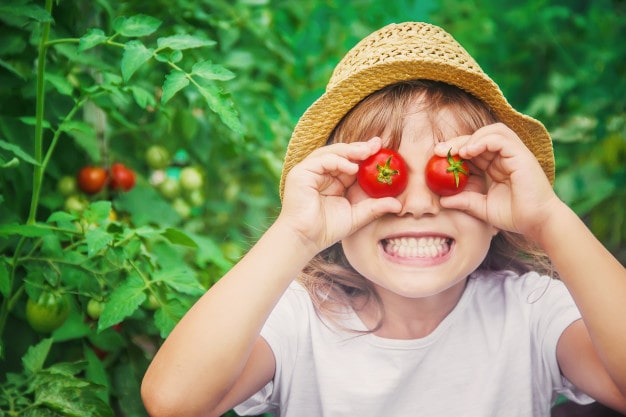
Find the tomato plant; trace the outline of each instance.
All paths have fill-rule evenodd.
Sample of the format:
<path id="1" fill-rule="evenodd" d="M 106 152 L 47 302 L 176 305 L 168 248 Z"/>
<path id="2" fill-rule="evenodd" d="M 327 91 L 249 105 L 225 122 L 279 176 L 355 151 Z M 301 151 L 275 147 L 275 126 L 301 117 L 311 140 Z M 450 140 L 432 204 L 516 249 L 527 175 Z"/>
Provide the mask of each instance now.
<path id="1" fill-rule="evenodd" d="M 49 333 L 60 327 L 68 318 L 70 311 L 70 305 L 66 295 L 54 291 L 44 290 L 36 300 L 28 298 L 25 309 L 25 313 L 26 319 L 30 326 L 38 333 Z"/>
<path id="2" fill-rule="evenodd" d="M 88 165 L 79 170 L 77 177 L 77 184 L 82 191 L 88 194 L 95 194 L 102 190 L 107 181 L 108 175 L 107 171 L 102 167 L 96 167 Z"/>
<path id="3" fill-rule="evenodd" d="M 132 169 L 127 168 L 124 164 L 120 163 L 113 163 L 110 168 L 110 176 L 109 187 L 113 190 L 130 191 L 135 185 L 135 174 Z"/>
<path id="4" fill-rule="evenodd" d="M 470 174 L 468 162 L 457 155 L 451 155 L 450 150 L 445 157 L 435 155 L 431 157 L 427 163 L 425 173 L 426 182 L 429 188 L 434 192 L 442 196 L 450 196 L 461 192 L 466 186 Z"/>
<path id="5" fill-rule="evenodd" d="M 364 191 L 370 196 L 376 198 L 397 196 L 405 189 L 408 183 L 408 171 L 404 160 L 398 152 L 384 148 L 360 163 L 357 178 L 359 184 Z"/>
<path id="6" fill-rule="evenodd" d="M 186 167 L 181 170 L 179 179 L 180 185 L 184 190 L 188 191 L 192 191 L 197 190 L 201 188 L 203 184 L 203 177 L 201 172 L 198 168 L 194 167 Z"/>

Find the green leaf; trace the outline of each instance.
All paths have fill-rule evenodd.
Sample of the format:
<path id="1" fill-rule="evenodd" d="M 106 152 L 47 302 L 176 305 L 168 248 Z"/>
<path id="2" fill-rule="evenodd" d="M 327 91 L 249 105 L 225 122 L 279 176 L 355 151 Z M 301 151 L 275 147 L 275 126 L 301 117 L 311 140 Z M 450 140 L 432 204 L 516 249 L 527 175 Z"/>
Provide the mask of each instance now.
<path id="1" fill-rule="evenodd" d="M 126 43 L 121 63 L 121 70 L 124 81 L 127 82 L 138 69 L 153 56 L 154 50 L 148 48 L 139 41 L 135 40 Z"/>
<path id="2" fill-rule="evenodd" d="M 161 20 L 150 16 L 139 14 L 128 18 L 124 17 L 119 17 L 114 20 L 113 25 L 115 32 L 127 37 L 141 37 L 150 35 L 156 31 L 161 24 Z"/>
<path id="3" fill-rule="evenodd" d="M 169 269 L 156 272 L 153 277 L 153 281 L 161 281 L 178 292 L 194 296 L 199 296 L 206 292 L 205 288 L 200 284 L 192 272 L 192 271 L 186 268 L 180 268 L 178 269 Z"/>
<path id="4" fill-rule="evenodd" d="M 210 61 L 197 62 L 192 68 L 192 72 L 191 75 L 195 75 L 204 78 L 214 80 L 226 81 L 232 79 L 236 75 L 224 67 L 220 65 L 211 63 Z"/>
<path id="5" fill-rule="evenodd" d="M 67 96 L 72 96 L 73 88 L 72 84 L 68 80 L 65 76 L 61 76 L 47 72 L 45 75 L 45 80 L 51 84 L 56 89 L 59 94 Z"/>
<path id="6" fill-rule="evenodd" d="M 36 166 L 40 165 L 39 163 L 19 146 L 5 141 L 0 139 L 0 148 L 4 149 L 11 152 L 18 157 L 26 162 Z"/>
<path id="7" fill-rule="evenodd" d="M 9 293 L 10 289 L 10 279 L 8 267 L 8 259 L 3 256 L 0 260 L 0 293 L 3 297 L 7 297 Z"/>
<path id="8" fill-rule="evenodd" d="M 83 216 L 88 222 L 93 223 L 97 223 L 101 222 L 105 220 L 109 217 L 112 207 L 112 203 L 106 199 L 101 201 L 96 201 L 90 204 L 86 210 L 84 211 Z"/>
<path id="9" fill-rule="evenodd" d="M 30 346 L 26 353 L 22 358 L 22 362 L 26 371 L 31 373 L 35 373 L 43 368 L 44 363 L 47 357 L 53 342 L 51 338 L 44 339 L 36 345 Z"/>
<path id="10" fill-rule="evenodd" d="M 37 5 L 10 5 L 8 6 L 0 6 L 0 13 L 5 21 L 7 20 L 14 21 L 15 18 L 25 18 L 32 19 L 39 22 L 54 22 L 54 20 L 50 14 L 42 7 Z"/>
<path id="11" fill-rule="evenodd" d="M 196 242 L 188 235 L 182 231 L 177 229 L 172 228 L 168 228 L 161 234 L 172 243 L 193 248 L 197 248 L 198 246 Z"/>
<path id="12" fill-rule="evenodd" d="M 98 321 L 98 332 L 121 322 L 127 317 L 133 314 L 146 299 L 146 295 L 144 292 L 145 286 L 143 280 L 136 273 L 132 274 L 113 291 Z"/>
<path id="13" fill-rule="evenodd" d="M 104 248 L 108 246 L 113 240 L 113 236 L 99 228 L 94 229 L 90 230 L 86 233 L 86 240 L 88 249 L 87 253 L 88 257 L 92 257 L 98 253 Z"/>
<path id="14" fill-rule="evenodd" d="M 187 86 L 190 82 L 188 78 L 186 73 L 179 71 L 175 70 L 166 75 L 165 80 L 163 84 L 161 102 L 165 103 L 171 99 L 175 94 Z"/>
<path id="15" fill-rule="evenodd" d="M 166 338 L 171 332 L 175 326 L 189 309 L 189 308 L 185 306 L 177 299 L 168 300 L 167 304 L 162 306 L 160 309 L 155 312 L 154 319 L 154 324 L 159 330 L 162 338 Z"/>
<path id="16" fill-rule="evenodd" d="M 132 94 L 135 101 L 140 108 L 145 109 L 149 106 L 156 106 L 156 100 L 154 94 L 153 94 L 145 89 L 137 86 L 129 86 L 128 89 Z"/>
<path id="17" fill-rule="evenodd" d="M 215 45 L 217 43 L 213 40 L 203 39 L 192 35 L 182 34 L 158 38 L 157 43 L 159 49 L 163 49 L 168 48 L 176 50 L 182 50 Z"/>
<path id="18" fill-rule="evenodd" d="M 82 52 L 89 49 L 94 47 L 107 41 L 108 38 L 102 30 L 98 28 L 89 29 L 85 35 L 81 37 L 79 41 L 78 52 Z"/>
<path id="19" fill-rule="evenodd" d="M 243 134 L 243 127 L 238 114 L 229 98 L 216 86 L 207 82 L 198 83 L 200 92 L 205 99 L 210 109 L 218 115 L 224 124 L 230 128 L 235 134 Z"/>

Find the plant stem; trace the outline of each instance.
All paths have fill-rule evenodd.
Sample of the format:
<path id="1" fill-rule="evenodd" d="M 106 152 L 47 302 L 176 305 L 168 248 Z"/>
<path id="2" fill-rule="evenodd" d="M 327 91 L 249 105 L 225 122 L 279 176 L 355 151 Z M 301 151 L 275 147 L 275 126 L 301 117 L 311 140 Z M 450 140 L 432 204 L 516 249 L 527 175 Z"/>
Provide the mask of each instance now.
<path id="1" fill-rule="evenodd" d="M 27 224 L 34 224 L 36 220 L 37 211 L 43 178 L 44 168 L 42 164 L 43 150 L 43 126 L 45 106 L 45 71 L 47 44 L 50 31 L 50 22 L 43 22 L 41 38 L 39 42 L 39 48 L 37 66 L 36 99 L 36 107 L 35 116 L 36 120 L 34 142 L 34 157 L 38 164 L 34 167 L 32 198 Z M 52 0 L 46 0 L 45 5 L 46 11 L 51 14 L 52 8 Z"/>

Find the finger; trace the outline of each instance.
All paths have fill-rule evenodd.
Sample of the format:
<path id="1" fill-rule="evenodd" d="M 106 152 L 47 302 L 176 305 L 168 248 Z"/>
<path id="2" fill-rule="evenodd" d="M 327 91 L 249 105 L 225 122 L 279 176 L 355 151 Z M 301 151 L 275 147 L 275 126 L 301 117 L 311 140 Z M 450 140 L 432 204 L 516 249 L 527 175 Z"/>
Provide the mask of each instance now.
<path id="1" fill-rule="evenodd" d="M 361 161 L 375 153 L 382 147 L 382 139 L 379 137 L 374 137 L 366 141 L 360 141 L 348 143 L 336 143 L 321 147 L 313 151 L 310 156 L 314 157 L 318 155 L 323 155 L 332 153 L 353 161 Z"/>
<path id="2" fill-rule="evenodd" d="M 390 197 L 384 198 L 370 198 L 359 202 L 353 206 L 353 215 L 352 232 L 357 230 L 378 218 L 386 214 L 397 213 L 401 212 L 402 208 L 402 204 L 396 198 Z"/>
<path id="3" fill-rule="evenodd" d="M 483 221 L 488 221 L 487 210 L 487 195 L 469 191 L 465 191 L 452 196 L 444 196 L 440 197 L 440 203 L 442 207 L 462 211 Z"/>

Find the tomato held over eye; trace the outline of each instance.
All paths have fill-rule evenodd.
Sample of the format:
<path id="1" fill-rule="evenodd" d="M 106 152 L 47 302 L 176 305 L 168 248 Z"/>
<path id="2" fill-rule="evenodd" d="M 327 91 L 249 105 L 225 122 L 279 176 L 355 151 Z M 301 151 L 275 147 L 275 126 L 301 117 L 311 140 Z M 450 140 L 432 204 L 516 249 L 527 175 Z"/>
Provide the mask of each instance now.
<path id="1" fill-rule="evenodd" d="M 396 152 L 390 149 L 383 148 L 376 153 L 360 163 L 357 175 L 357 180 L 362 189 L 371 197 L 377 198 L 388 197 L 394 197 L 400 194 L 406 188 L 408 181 L 408 171 L 404 159 Z"/>
<path id="2" fill-rule="evenodd" d="M 134 187 L 135 183 L 135 175 L 133 171 L 124 165 L 120 163 L 112 163 L 110 170 L 110 177 L 109 187 L 113 190 L 117 190 L 130 191 Z"/>
<path id="3" fill-rule="evenodd" d="M 426 166 L 425 176 L 428 187 L 434 192 L 442 196 L 450 196 L 461 192 L 466 186 L 470 173 L 467 161 L 459 157 L 458 155 L 452 156 L 450 152 L 444 157 L 435 155 L 430 158 Z"/>

